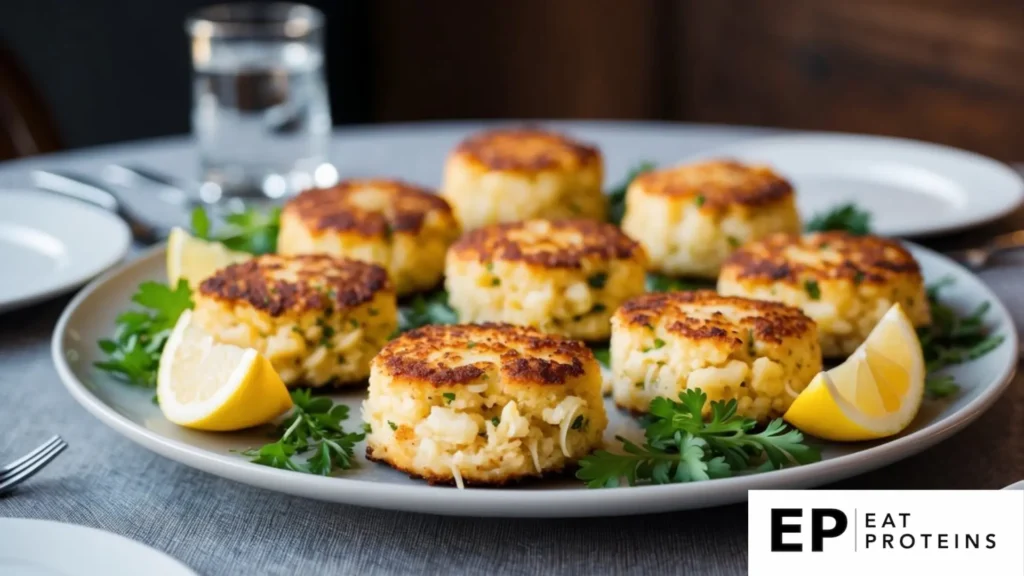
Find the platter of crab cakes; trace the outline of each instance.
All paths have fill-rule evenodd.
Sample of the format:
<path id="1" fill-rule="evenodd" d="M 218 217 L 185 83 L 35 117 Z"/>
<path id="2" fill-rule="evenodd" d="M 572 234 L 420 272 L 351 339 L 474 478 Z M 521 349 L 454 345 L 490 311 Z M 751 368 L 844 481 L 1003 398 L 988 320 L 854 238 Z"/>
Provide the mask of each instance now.
<path id="1" fill-rule="evenodd" d="M 992 405 L 1013 376 L 1019 345 L 1007 310 L 977 277 L 937 252 L 900 240 L 871 234 L 871 215 L 850 204 L 821 215 L 799 212 L 799 189 L 781 170 L 725 157 L 642 166 L 616 187 L 605 175 L 606 154 L 636 153 L 636 138 L 608 133 L 600 141 L 531 126 L 467 131 L 431 176 L 394 171 L 301 192 L 276 207 L 254 207 L 223 217 L 196 208 L 190 230 L 175 229 L 165 243 L 93 282 L 73 299 L 58 323 L 53 340 L 53 362 L 71 394 L 95 417 L 146 448 L 200 470 L 278 492 L 335 502 L 448 515 L 546 517 L 626 515 L 706 507 L 745 500 L 749 489 L 810 488 L 859 474 L 910 456 L 956 433 Z"/>

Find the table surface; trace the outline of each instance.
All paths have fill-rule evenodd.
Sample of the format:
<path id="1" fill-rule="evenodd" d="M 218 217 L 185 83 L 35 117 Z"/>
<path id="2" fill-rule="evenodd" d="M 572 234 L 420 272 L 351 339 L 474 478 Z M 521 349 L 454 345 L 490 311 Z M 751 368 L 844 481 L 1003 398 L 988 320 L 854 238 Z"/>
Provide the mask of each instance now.
<path id="1" fill-rule="evenodd" d="M 68 296 L 0 316 L 0 464 L 30 450 L 48 435 L 58 433 L 70 442 L 67 452 L 12 496 L 0 499 L 0 516 L 45 518 L 106 529 L 165 551 L 205 576 L 221 574 L 286 574 L 443 572 L 504 574 L 642 572 L 663 573 L 746 574 L 747 526 L 745 505 L 659 515 L 600 519 L 546 520 L 453 518 L 384 511 L 310 501 L 252 488 L 200 472 L 146 451 L 95 420 L 67 394 L 50 361 L 50 337 L 57 318 L 68 301 Z M 996 489 L 1024 478 L 1024 376 L 1018 376 L 994 408 L 960 434 L 912 458 L 835 485 L 846 489 Z M 26 187 L 28 170 L 34 167 L 66 168 L 96 174 L 110 161 L 146 163 L 189 178 L 195 174 L 195 153 L 185 138 L 176 138 L 80 151 L 0 164 L 0 187 Z M 630 130 L 639 138 L 664 138 L 666 162 L 717 145 L 769 131 L 737 128 L 639 123 L 552 123 L 583 135 Z M 443 141 L 453 143 L 474 125 L 444 124 L 338 131 L 331 157 L 344 175 L 380 173 L 395 160 L 385 149 L 353 143 L 375 135 L 401 133 L 414 147 L 417 139 L 443 131 Z M 1012 311 L 1019 330 L 1024 324 L 1024 260 L 1005 260 L 980 274 Z M 1024 210 L 981 229 L 922 243 L 940 250 L 971 245 L 997 232 L 1024 227 Z M 400 175 L 436 185 L 440 179 L 440 161 L 448 148 L 435 146 L 405 160 Z M 638 157 L 608 157 L 609 181 L 615 181 Z"/>

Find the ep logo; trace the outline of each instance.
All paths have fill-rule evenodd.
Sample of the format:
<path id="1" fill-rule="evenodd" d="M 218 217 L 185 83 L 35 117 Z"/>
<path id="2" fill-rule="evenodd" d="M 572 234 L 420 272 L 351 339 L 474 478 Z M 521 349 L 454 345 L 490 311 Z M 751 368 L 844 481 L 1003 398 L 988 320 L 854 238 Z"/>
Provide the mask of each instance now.
<path id="1" fill-rule="evenodd" d="M 845 533 L 849 524 L 846 514 L 840 510 L 832 508 L 812 508 L 807 515 L 802 508 L 773 508 L 769 511 L 771 515 L 770 530 L 770 548 L 772 552 L 803 552 L 805 539 L 800 536 L 804 531 L 804 525 L 809 519 L 810 548 L 811 552 L 823 552 L 825 539 L 837 537 Z"/>

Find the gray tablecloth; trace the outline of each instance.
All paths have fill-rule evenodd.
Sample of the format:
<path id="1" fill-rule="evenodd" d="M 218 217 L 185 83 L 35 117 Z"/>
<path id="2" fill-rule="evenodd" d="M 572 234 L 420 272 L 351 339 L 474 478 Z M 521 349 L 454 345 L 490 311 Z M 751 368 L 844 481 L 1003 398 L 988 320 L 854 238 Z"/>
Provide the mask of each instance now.
<path id="1" fill-rule="evenodd" d="M 746 574 L 746 505 L 653 516 L 570 520 L 465 519 L 390 512 L 321 503 L 254 489 L 194 470 L 158 456 L 126 440 L 87 414 L 65 391 L 50 362 L 49 343 L 54 322 L 67 301 L 66 297 L 0 317 L 0 464 L 31 449 L 49 434 L 60 433 L 71 445 L 67 452 L 12 497 L 0 498 L 0 516 L 45 518 L 97 527 L 132 538 L 166 552 L 206 576 L 226 574 L 437 573 L 537 574 L 542 573 L 637 573 Z M 847 488 L 998 488 L 1024 477 L 1024 387 L 1020 378 L 986 416 L 952 439 L 910 459 L 838 485 Z M 192 154 L 181 140 L 173 140 L 138 146 L 120 147 L 0 166 L 0 185 L 23 185 L 27 169 L 35 165 L 70 166 L 93 171 L 110 159 L 128 156 L 168 166 L 188 166 Z M 1024 264 L 1009 263 L 982 275 L 1016 314 L 1024 314 Z M 676 128 L 673 155 L 682 156 L 690 149 L 747 135 L 739 131 Z M 1023 212 L 983 230 L 982 234 L 1024 224 Z M 962 236 L 933 243 L 941 248 L 971 241 Z M 361 160 L 346 157 L 338 162 L 366 166 Z M 624 161 L 612 167 L 613 175 L 624 170 Z"/>

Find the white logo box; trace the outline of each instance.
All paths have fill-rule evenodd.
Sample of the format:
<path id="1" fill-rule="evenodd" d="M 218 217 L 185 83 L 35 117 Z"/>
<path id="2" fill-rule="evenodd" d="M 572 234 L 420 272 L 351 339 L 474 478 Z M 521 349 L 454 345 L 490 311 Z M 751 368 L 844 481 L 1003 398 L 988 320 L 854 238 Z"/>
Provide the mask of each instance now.
<path id="1" fill-rule="evenodd" d="M 806 491 L 750 491 L 748 502 L 748 547 L 749 573 L 753 576 L 839 576 L 848 574 L 862 576 L 939 576 L 947 574 L 959 576 L 1020 576 L 1024 575 L 1024 491 Z M 776 539 L 773 551 L 773 515 Z M 840 533 L 844 518 L 847 526 Z M 817 543 L 821 551 L 812 550 Z"/>

